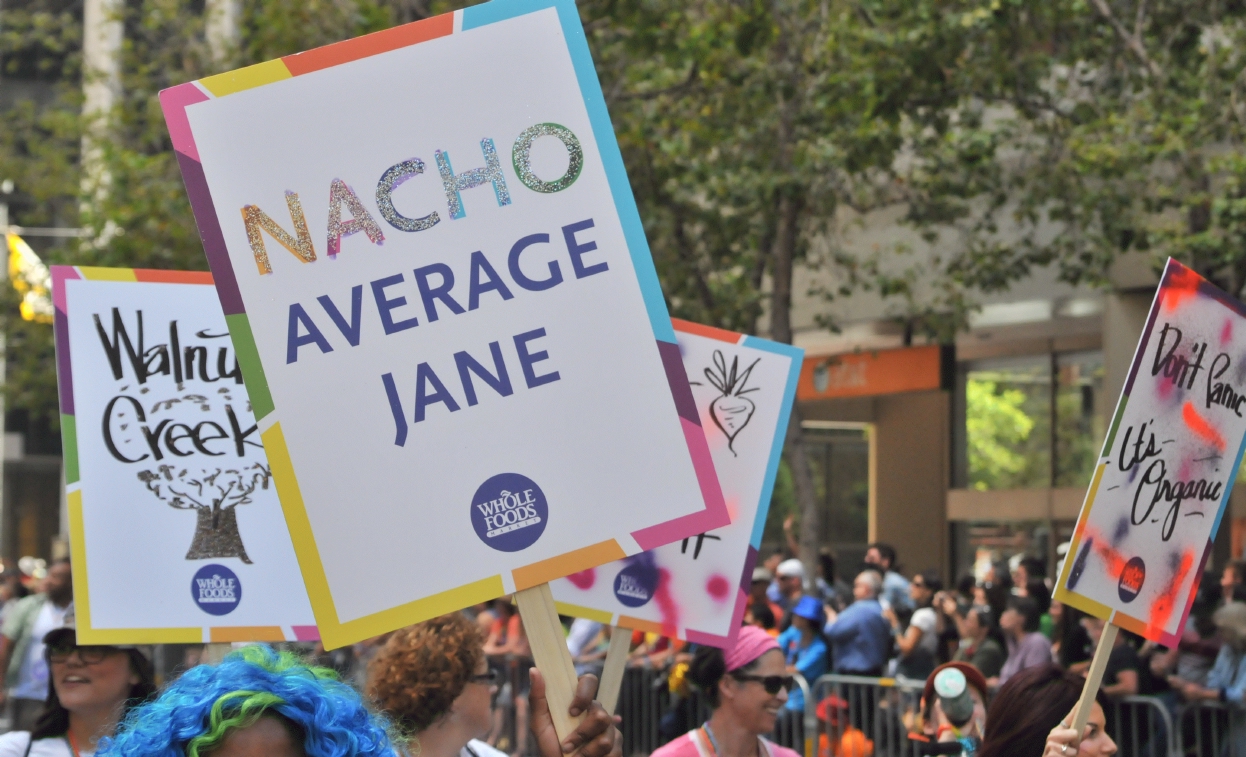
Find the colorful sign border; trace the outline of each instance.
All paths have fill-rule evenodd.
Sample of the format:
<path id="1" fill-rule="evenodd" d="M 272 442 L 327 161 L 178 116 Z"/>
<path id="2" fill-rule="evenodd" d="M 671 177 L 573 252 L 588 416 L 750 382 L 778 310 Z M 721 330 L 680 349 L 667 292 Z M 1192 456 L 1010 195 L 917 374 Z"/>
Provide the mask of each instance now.
<path id="1" fill-rule="evenodd" d="M 71 559 L 74 584 L 77 639 L 86 644 L 189 643 L 260 641 L 316 641 L 321 637 L 316 626 L 229 626 L 104 629 L 92 627 L 90 594 L 78 453 L 67 303 L 65 286 L 67 281 L 78 280 L 213 285 L 213 277 L 209 272 L 167 271 L 146 269 L 52 266 L 56 359 Z"/>
<path id="2" fill-rule="evenodd" d="M 506 592 L 501 574 L 350 621 L 340 621 L 299 489 L 280 421 L 261 423 L 275 408 L 186 112 L 190 105 L 551 8 L 557 12 L 609 184 L 706 508 L 630 534 L 643 551 L 728 522 L 729 517 L 679 352 L 656 271 L 574 0 L 494 0 L 490 2 L 173 87 L 159 93 L 163 112 L 256 417 L 324 645 L 329 649 L 501 596 Z M 523 589 L 627 556 L 619 542 L 612 539 L 512 570 L 514 588 Z"/>
<path id="3" fill-rule="evenodd" d="M 600 610 L 564 602 L 555 602 L 559 614 L 589 619 L 625 628 L 674 637 L 695 643 L 725 648 L 733 644 L 747 607 L 753 572 L 756 565 L 786 437 L 801 375 L 804 356 L 803 349 L 749 335 L 678 319 L 671 319 L 674 332 L 685 333 L 766 352 L 789 358 L 792 364 L 781 402 L 781 407 L 749 543 L 749 548 L 743 565 L 735 604 L 732 611 L 731 634 L 724 636 L 682 627 L 673 628 L 648 620 L 620 614 L 616 615 Z"/>

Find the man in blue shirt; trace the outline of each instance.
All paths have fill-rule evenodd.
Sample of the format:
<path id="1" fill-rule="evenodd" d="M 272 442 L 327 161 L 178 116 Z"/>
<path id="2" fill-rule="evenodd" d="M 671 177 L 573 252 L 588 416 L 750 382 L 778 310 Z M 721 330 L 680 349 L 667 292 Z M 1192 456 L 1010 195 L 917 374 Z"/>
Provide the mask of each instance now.
<path id="1" fill-rule="evenodd" d="M 893 569 L 897 559 L 896 551 L 891 545 L 883 543 L 875 543 L 868 546 L 864 559 L 866 566 L 877 570 L 882 577 L 881 591 L 878 595 L 882 602 L 900 615 L 914 610 L 915 606 L 909 592 L 909 581 Z"/>
<path id="2" fill-rule="evenodd" d="M 874 677 L 881 677 L 891 648 L 891 631 L 889 623 L 882 617 L 882 608 L 878 600 L 882 582 L 875 570 L 865 570 L 856 577 L 853 587 L 854 603 L 836 616 L 829 609 L 830 621 L 823 632 L 833 646 L 833 663 L 835 672 L 840 674 Z"/>

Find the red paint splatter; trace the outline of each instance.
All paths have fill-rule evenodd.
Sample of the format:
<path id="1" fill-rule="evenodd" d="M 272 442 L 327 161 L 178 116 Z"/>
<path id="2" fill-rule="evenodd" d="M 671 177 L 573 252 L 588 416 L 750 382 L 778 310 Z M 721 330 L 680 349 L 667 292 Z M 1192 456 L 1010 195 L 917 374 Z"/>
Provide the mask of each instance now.
<path id="1" fill-rule="evenodd" d="M 662 635 L 672 638 L 677 637 L 678 621 L 678 607 L 670 592 L 670 585 L 671 575 L 667 569 L 661 568 L 659 572 L 659 578 L 658 585 L 654 593 L 654 598 L 662 618 L 661 623 Z"/>
<path id="2" fill-rule="evenodd" d="M 1231 341 L 1233 332 L 1232 321 L 1228 319 L 1226 319 L 1220 335 L 1220 341 L 1222 346 Z"/>
<path id="3" fill-rule="evenodd" d="M 1182 417 L 1188 428 L 1198 436 L 1222 452 L 1226 449 L 1226 442 L 1220 434 L 1205 418 L 1200 415 L 1191 402 L 1187 402 L 1183 405 Z"/>
<path id="4" fill-rule="evenodd" d="M 587 590 L 593 587 L 596 577 L 594 567 L 586 570 L 568 575 L 567 578 L 573 585 L 582 590 Z"/>
<path id="5" fill-rule="evenodd" d="M 1157 394 L 1162 401 L 1167 401 L 1174 391 L 1175 386 L 1172 381 L 1160 381 L 1155 384 Z"/>
<path id="6" fill-rule="evenodd" d="M 1202 281 L 1201 277 L 1191 270 L 1182 266 L 1173 266 L 1170 270 L 1170 274 L 1163 283 L 1164 294 L 1161 308 L 1169 313 L 1180 308 L 1191 298 L 1197 295 L 1198 288 Z"/>
<path id="7" fill-rule="evenodd" d="M 1148 623 L 1148 637 L 1156 637 L 1160 634 L 1165 632 L 1165 628 L 1173 612 L 1176 595 L 1193 565 L 1193 553 L 1187 549 L 1182 553 L 1176 574 L 1163 593 L 1153 602 Z"/>
<path id="8" fill-rule="evenodd" d="M 728 580 L 724 577 L 720 575 L 714 575 L 708 579 L 706 586 L 707 593 L 714 599 L 718 601 L 722 601 L 726 599 L 730 590 L 730 585 Z"/>

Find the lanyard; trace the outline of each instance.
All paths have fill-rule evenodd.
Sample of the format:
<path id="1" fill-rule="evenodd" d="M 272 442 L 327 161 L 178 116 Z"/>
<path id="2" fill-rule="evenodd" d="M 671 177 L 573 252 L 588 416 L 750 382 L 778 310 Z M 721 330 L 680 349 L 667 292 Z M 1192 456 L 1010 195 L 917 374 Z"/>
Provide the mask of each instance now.
<path id="1" fill-rule="evenodd" d="M 704 735 L 714 757 L 721 757 L 722 753 L 713 734 L 708 722 L 705 722 L 700 730 Z M 758 757 L 769 757 L 769 752 L 760 736 L 758 737 Z"/>
<path id="2" fill-rule="evenodd" d="M 73 757 L 81 757 L 76 742 L 76 740 L 71 732 L 67 731 L 66 734 L 66 741 L 70 748 Z"/>

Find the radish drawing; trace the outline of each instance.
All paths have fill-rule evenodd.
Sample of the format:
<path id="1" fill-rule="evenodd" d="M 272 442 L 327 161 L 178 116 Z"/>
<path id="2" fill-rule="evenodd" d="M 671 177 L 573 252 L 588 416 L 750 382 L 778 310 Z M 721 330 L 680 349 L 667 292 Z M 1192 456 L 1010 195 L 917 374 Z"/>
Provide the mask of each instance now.
<path id="1" fill-rule="evenodd" d="M 722 351 L 715 350 L 713 357 L 714 367 L 704 369 L 704 374 L 709 381 L 722 395 L 716 398 L 710 405 L 710 414 L 713 421 L 728 439 L 729 449 L 734 455 L 738 456 L 733 447 L 735 439 L 743 428 L 748 424 L 756 408 L 754 402 L 743 395 L 759 390 L 756 388 L 746 388 L 748 378 L 760 359 L 755 360 L 741 374 L 738 370 L 739 358 L 734 355 L 729 371 Z"/>

